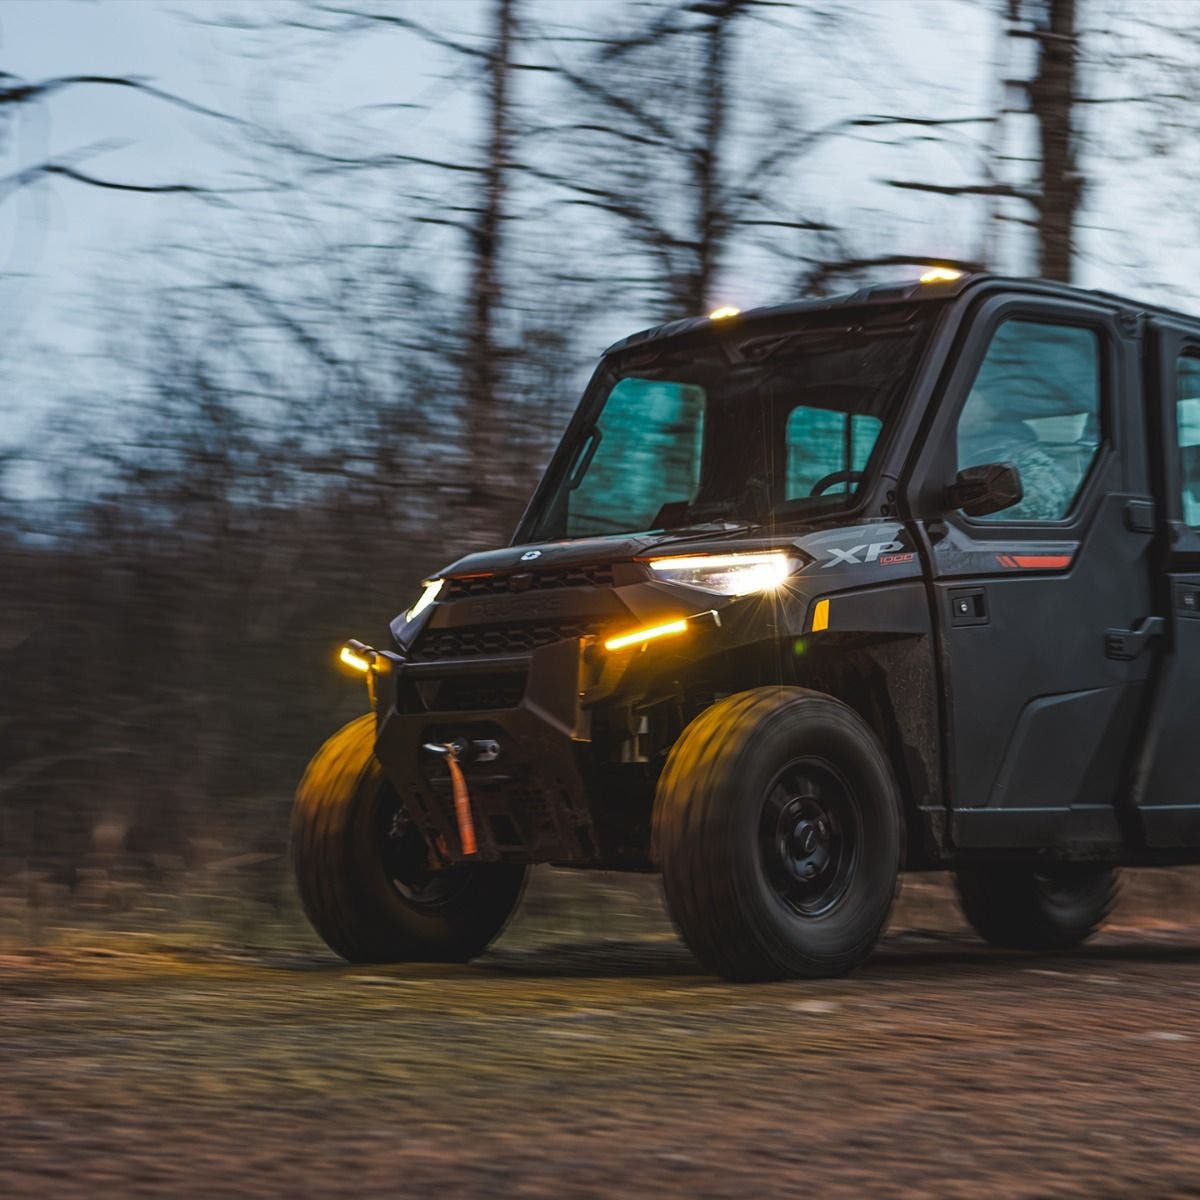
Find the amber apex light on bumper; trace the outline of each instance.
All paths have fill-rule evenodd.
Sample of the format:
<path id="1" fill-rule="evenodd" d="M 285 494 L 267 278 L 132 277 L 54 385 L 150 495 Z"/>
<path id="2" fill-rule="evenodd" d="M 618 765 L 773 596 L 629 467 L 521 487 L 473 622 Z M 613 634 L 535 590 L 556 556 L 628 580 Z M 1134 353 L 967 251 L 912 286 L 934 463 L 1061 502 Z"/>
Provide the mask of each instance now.
<path id="1" fill-rule="evenodd" d="M 684 633 L 688 628 L 688 619 L 682 618 L 667 623 L 646 627 L 607 639 L 604 643 L 604 648 L 609 651 L 614 651 L 665 636 Z"/>

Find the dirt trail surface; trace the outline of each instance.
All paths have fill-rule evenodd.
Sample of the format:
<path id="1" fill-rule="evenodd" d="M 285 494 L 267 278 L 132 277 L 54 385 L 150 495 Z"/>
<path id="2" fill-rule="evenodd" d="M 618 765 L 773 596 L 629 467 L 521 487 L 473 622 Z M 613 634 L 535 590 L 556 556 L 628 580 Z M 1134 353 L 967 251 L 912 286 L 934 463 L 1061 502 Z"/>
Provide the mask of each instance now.
<path id="1" fill-rule="evenodd" d="M 843 980 L 735 988 L 705 976 L 657 918 L 620 940 L 582 932 L 553 941 L 508 936 L 475 965 L 349 968 L 312 946 L 272 952 L 111 932 L 90 947 L 76 939 L 33 950 L 14 945 L 0 959 L 0 1196 L 414 1196 L 1200 1196 L 1200 928 L 1116 924 L 1080 954 L 1040 959 L 989 950 L 963 932 L 894 928 L 867 967 Z"/>

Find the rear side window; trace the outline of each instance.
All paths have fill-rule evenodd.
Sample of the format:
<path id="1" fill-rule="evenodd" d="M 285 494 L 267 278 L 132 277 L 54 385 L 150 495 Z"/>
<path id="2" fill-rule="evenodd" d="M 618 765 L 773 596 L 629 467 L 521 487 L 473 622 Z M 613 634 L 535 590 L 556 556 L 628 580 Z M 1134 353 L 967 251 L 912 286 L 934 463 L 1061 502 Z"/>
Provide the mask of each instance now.
<path id="1" fill-rule="evenodd" d="M 1095 331 L 1081 327 L 1011 319 L 997 329 L 959 419 L 957 431 L 958 468 L 1010 461 L 1020 472 L 1025 498 L 1017 505 L 980 519 L 991 521 L 1051 521 L 1065 519 L 1099 449 L 1101 400 L 1100 339 Z"/>
<path id="2" fill-rule="evenodd" d="M 1177 424 L 1178 446 L 1182 492 L 1182 512 L 1185 523 L 1194 528 L 1200 528 L 1200 356 L 1192 355 L 1181 358 L 1178 371 Z"/>

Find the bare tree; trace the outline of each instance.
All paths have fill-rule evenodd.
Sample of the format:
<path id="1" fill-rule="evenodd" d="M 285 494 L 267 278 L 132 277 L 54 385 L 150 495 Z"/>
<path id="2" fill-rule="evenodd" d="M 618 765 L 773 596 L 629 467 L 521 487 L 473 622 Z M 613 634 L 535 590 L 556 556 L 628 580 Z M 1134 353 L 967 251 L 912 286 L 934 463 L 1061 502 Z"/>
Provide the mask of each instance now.
<path id="1" fill-rule="evenodd" d="M 516 0 L 495 0 L 487 56 L 486 106 L 487 137 L 481 173 L 480 201 L 470 233 L 471 255 L 470 314 L 466 337 L 464 392 L 468 402 L 471 479 L 474 487 L 484 496 L 491 495 L 490 481 L 495 474 L 493 429 L 500 392 L 497 365 L 501 356 L 496 334 L 496 313 L 502 302 L 502 247 L 509 174 L 512 168 L 513 134 L 510 94 L 516 15 Z"/>
<path id="2" fill-rule="evenodd" d="M 663 315 L 700 312 L 710 305 L 732 235 L 740 219 L 767 218 L 762 195 L 788 160 L 795 137 L 765 139 L 741 181 L 733 176 L 728 151 L 739 27 L 760 0 L 691 0 L 662 6 L 617 32 L 572 38 L 590 47 L 583 59 L 557 62 L 554 68 L 563 85 L 565 119 L 534 129 L 542 141 L 550 134 L 566 148 L 565 157 L 527 166 L 536 177 L 564 192 L 570 204 L 610 215 L 635 249 L 656 265 L 647 287 Z"/>
<path id="3" fill-rule="evenodd" d="M 1031 34 L 1038 46 L 1036 72 L 1028 86 L 1029 111 L 1037 126 L 1040 175 L 1035 202 L 1037 218 L 1037 273 L 1045 278 L 1070 282 L 1075 262 L 1075 231 L 1084 187 L 1078 166 L 1078 137 L 1076 111 L 1079 44 L 1075 0 L 1034 0 L 1033 28 Z"/>
<path id="4" fill-rule="evenodd" d="M 10 142 L 16 122 L 35 105 L 46 103 L 59 94 L 88 87 L 132 91 L 185 112 L 232 124 L 243 124 L 239 118 L 193 102 L 138 77 L 97 74 L 77 74 L 49 77 L 38 80 L 24 80 L 8 72 L 0 71 L 0 149 Z M 45 179 L 55 177 L 102 189 L 140 193 L 187 194 L 215 197 L 243 192 L 242 188 L 228 189 L 206 187 L 194 182 L 148 182 L 105 178 L 88 171 L 81 164 L 98 148 L 82 147 L 67 155 L 40 159 L 23 165 L 0 180 L 0 201 L 10 193 Z"/>

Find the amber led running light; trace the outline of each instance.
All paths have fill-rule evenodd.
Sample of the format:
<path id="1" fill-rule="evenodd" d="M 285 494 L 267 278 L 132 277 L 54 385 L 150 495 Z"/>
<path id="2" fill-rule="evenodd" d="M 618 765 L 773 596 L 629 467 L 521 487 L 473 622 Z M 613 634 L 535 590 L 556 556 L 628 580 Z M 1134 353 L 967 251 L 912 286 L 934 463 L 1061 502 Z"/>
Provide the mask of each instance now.
<path id="1" fill-rule="evenodd" d="M 338 657 L 341 663 L 357 671 L 365 673 L 372 669 L 375 664 L 375 651 L 361 642 L 351 639 L 341 646 Z"/>
<path id="2" fill-rule="evenodd" d="M 713 609 L 701 613 L 638 629 L 609 638 L 603 643 L 605 651 L 616 651 L 668 636 L 685 633 L 693 626 L 704 624 L 719 626 L 721 623 L 719 614 Z"/>
<path id="3" fill-rule="evenodd" d="M 686 632 L 688 628 L 688 620 L 684 618 L 653 626 L 646 627 L 607 639 L 604 644 L 605 650 L 614 651 L 662 637 Z"/>

